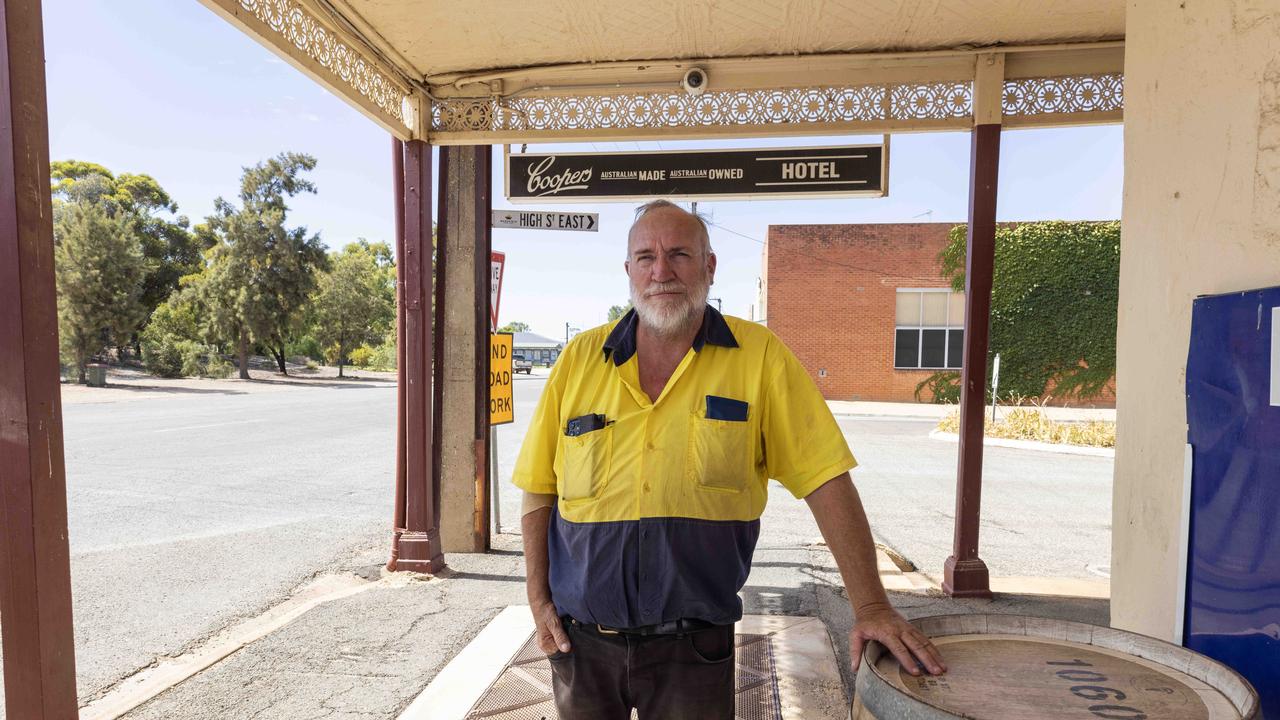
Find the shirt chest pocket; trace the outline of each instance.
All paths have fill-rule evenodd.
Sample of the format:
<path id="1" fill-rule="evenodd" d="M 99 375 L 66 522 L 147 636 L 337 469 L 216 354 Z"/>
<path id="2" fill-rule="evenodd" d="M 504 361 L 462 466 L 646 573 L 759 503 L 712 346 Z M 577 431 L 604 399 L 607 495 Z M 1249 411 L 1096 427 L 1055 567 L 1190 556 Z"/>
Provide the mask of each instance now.
<path id="1" fill-rule="evenodd" d="M 613 424 L 576 436 L 562 436 L 560 449 L 563 460 L 563 470 L 558 491 L 561 498 L 566 501 L 580 500 L 598 497 L 608 480 L 611 461 Z"/>
<path id="2" fill-rule="evenodd" d="M 738 492 L 743 490 L 754 476 L 754 460 L 755 450 L 752 433 L 752 423 L 745 418 L 738 420 L 725 420 L 702 417 L 696 413 L 690 417 L 685 468 L 686 480 L 704 489 L 725 492 Z"/>

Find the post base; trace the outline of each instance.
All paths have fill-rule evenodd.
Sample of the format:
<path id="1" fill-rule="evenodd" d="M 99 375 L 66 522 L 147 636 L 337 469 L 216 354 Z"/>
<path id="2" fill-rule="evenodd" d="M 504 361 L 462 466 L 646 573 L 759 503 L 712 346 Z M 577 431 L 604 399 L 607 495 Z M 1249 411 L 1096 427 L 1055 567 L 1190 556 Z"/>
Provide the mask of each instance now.
<path id="1" fill-rule="evenodd" d="M 944 577 L 942 587 L 944 593 L 951 597 L 964 598 L 992 598 L 988 568 L 981 559 L 959 560 L 954 556 L 949 556 L 944 565 Z"/>
<path id="2" fill-rule="evenodd" d="M 437 533 L 405 532 L 394 535 L 392 557 L 386 568 L 392 572 L 403 571 L 436 574 L 445 568 L 445 560 L 440 548 L 440 540 Z"/>

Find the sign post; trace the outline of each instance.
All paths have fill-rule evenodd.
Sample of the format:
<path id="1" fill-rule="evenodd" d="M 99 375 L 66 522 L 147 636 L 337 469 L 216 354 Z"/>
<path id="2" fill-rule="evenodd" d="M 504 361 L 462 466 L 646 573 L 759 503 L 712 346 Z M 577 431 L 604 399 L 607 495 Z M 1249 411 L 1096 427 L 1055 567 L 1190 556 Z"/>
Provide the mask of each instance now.
<path id="1" fill-rule="evenodd" d="M 514 422 L 513 397 L 513 334 L 493 332 L 490 336 L 489 380 L 490 462 L 491 476 L 494 480 L 492 487 L 493 506 L 492 511 L 496 533 L 501 534 L 501 523 L 497 444 L 497 426 Z"/>
<path id="2" fill-rule="evenodd" d="M 887 194 L 888 136 L 882 144 L 820 147 L 608 153 L 506 154 L 506 197 L 513 202 L 527 203 L 571 200 L 597 202 L 650 200 L 656 197 L 695 199 L 727 199 L 864 196 L 881 197 Z M 540 222 L 534 215 L 563 216 L 567 213 L 530 213 L 529 222 Z M 546 227 L 542 229 L 581 229 L 576 227 Z"/>
<path id="3" fill-rule="evenodd" d="M 998 389 L 1000 362 L 1000 356 L 997 352 L 994 361 L 992 389 L 992 421 L 996 422 L 996 409 L 998 393 Z"/>

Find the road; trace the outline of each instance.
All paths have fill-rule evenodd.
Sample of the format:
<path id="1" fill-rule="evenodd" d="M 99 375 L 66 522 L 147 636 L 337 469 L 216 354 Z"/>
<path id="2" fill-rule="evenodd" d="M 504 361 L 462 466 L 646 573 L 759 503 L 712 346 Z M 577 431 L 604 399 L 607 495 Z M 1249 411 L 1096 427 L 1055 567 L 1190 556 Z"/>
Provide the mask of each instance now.
<path id="1" fill-rule="evenodd" d="M 183 390 L 145 399 L 64 406 L 69 516 L 79 692 L 83 703 L 161 656 L 172 655 L 244 617 L 256 615 L 318 572 L 383 558 L 389 546 L 394 472 L 394 385 L 384 381 L 316 382 L 272 392 L 247 392 L 236 382 Z M 1111 460 L 989 447 L 983 503 L 982 554 L 995 577 L 1023 575 L 1093 577 L 1086 567 L 1109 564 Z M 842 416 L 839 422 L 861 464 L 854 474 L 878 539 L 900 551 L 936 578 L 951 547 L 956 445 L 928 439 L 931 421 Z M 508 482 L 527 424 L 547 379 L 544 372 L 516 378 L 516 423 L 498 428 L 502 516 L 505 532 L 518 532 L 520 497 Z M 820 536 L 804 504 L 775 485 L 764 520 L 760 548 L 795 548 L 816 542 Z"/>
<path id="2" fill-rule="evenodd" d="M 386 542 L 390 534 L 394 470 L 394 384 L 348 381 L 265 393 L 237 391 L 244 385 L 227 383 L 227 392 L 180 392 L 164 398 L 97 404 L 71 404 L 64 407 L 69 519 L 79 689 L 82 702 L 121 678 L 230 624 L 235 619 L 256 614 L 283 598 L 302 581 L 362 549 Z"/>

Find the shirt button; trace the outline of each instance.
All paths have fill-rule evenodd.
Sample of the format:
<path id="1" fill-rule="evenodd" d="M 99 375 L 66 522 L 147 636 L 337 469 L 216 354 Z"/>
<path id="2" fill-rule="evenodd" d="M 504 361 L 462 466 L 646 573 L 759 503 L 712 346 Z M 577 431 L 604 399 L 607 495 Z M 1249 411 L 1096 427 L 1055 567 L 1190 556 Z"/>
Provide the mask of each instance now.
<path id="1" fill-rule="evenodd" d="M 643 485 L 643 491 L 647 493 L 651 491 L 651 487 L 650 487 L 649 483 L 645 482 Z"/>
<path id="2" fill-rule="evenodd" d="M 646 448 L 651 451 L 656 449 L 656 445 L 654 443 L 650 442 L 646 444 Z"/>

